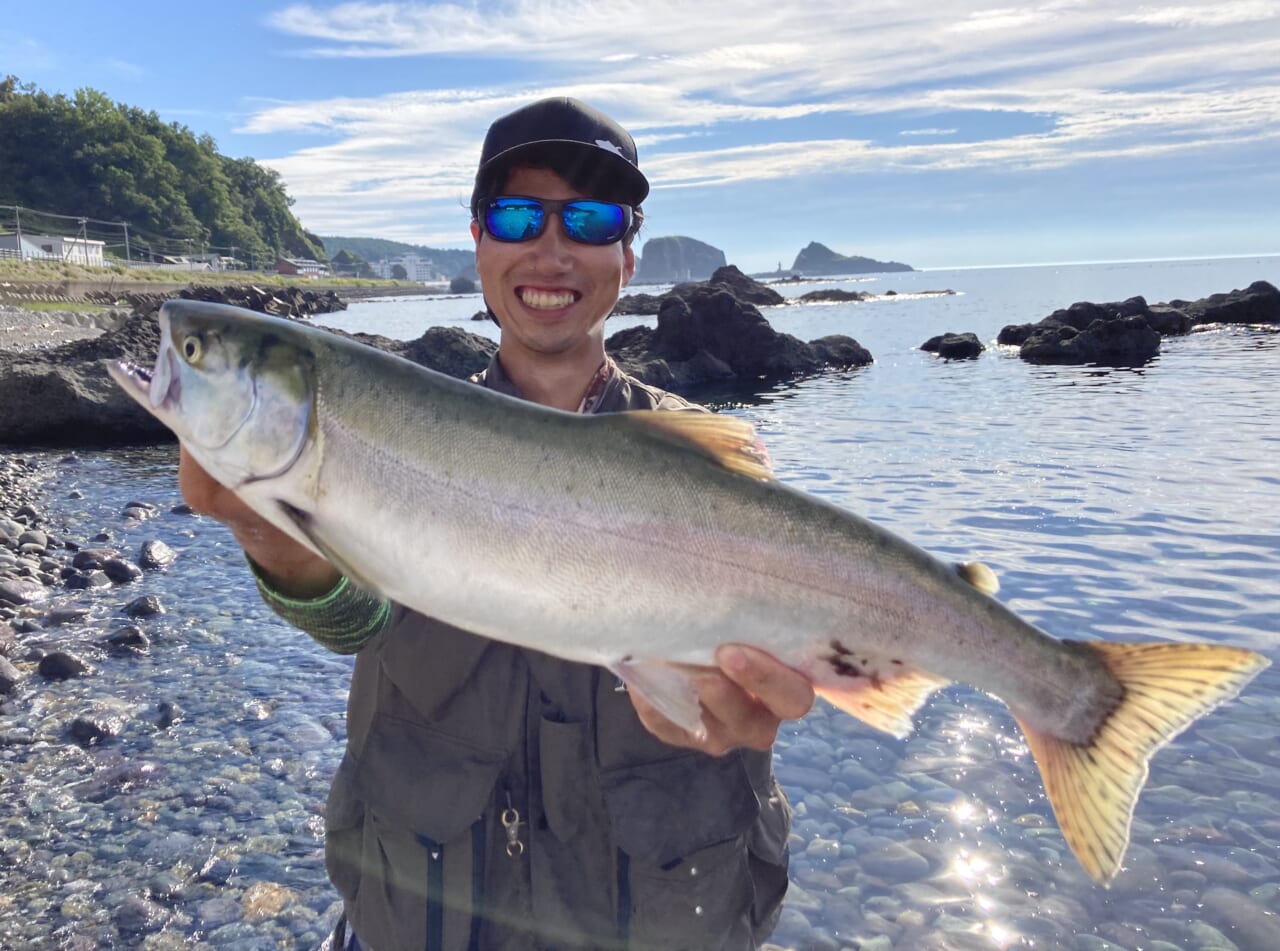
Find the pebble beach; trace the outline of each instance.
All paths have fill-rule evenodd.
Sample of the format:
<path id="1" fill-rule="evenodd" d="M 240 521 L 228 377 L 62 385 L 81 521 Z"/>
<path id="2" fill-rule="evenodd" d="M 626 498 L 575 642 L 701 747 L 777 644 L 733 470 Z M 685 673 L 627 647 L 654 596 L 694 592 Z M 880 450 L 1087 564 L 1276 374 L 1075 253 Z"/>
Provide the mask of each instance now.
<path id="1" fill-rule="evenodd" d="M 344 741 L 343 703 L 350 661 L 318 650 L 260 604 L 230 534 L 180 505 L 171 447 L 96 452 L 0 451 L 0 593 L 0 640 L 10 644 L 0 665 L 0 948 L 315 949 L 339 911 L 323 867 L 323 802 Z M 884 384 L 868 373 L 779 388 L 758 403 L 732 408 L 758 424 L 783 476 L 847 505 L 853 501 L 937 551 L 996 562 L 1008 600 L 1063 636 L 1178 636 L 1179 631 L 1269 649 L 1280 609 L 1276 523 L 1260 500 L 1275 488 L 1266 466 L 1277 433 L 1265 414 L 1249 413 L 1249 392 L 1273 392 L 1277 337 L 1238 331 L 1178 344 L 1147 374 L 1023 370 L 996 355 L 968 365 L 921 364 L 909 349 L 870 340 Z M 1272 667 L 1235 701 L 1158 754 L 1136 818 L 1125 869 L 1109 889 L 1094 887 L 1067 852 L 1024 744 L 1001 703 L 966 688 L 947 689 L 929 702 L 908 740 L 886 738 L 824 704 L 779 736 L 775 768 L 794 806 L 791 890 L 769 951 L 996 951 L 1017 947 L 1105 951 L 1274 951 L 1280 940 L 1280 677 Z M 1048 436 L 1026 438 L 978 413 L 993 378 L 1027 381 L 1021 401 L 1036 408 Z M 0 349 L 42 345 L 30 318 L 0 315 Z M 1197 394 L 1197 415 L 1159 417 L 1159 409 L 1182 405 L 1189 388 Z M 1124 450 L 1108 455 L 1106 433 L 1124 433 Z M 41 313 L 73 334 L 96 330 Z M 907 409 L 944 403 L 946 419 Z M 954 309 L 963 296 L 919 305 Z"/>

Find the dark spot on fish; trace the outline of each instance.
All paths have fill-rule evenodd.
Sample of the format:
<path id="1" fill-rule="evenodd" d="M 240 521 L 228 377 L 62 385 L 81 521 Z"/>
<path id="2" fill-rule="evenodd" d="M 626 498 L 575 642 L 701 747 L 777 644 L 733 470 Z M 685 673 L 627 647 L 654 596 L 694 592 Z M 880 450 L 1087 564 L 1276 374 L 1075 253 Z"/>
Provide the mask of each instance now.
<path id="1" fill-rule="evenodd" d="M 862 671 L 857 665 L 849 663 L 840 655 L 834 654 L 824 658 L 837 675 L 844 677 L 858 678 L 862 676 Z"/>
<path id="2" fill-rule="evenodd" d="M 900 666 L 903 665 L 903 661 L 899 659 L 891 659 L 890 662 L 891 664 Z"/>
<path id="3" fill-rule="evenodd" d="M 831 640 L 829 645 L 834 652 L 838 655 L 845 656 L 850 656 L 853 652 L 836 639 Z"/>

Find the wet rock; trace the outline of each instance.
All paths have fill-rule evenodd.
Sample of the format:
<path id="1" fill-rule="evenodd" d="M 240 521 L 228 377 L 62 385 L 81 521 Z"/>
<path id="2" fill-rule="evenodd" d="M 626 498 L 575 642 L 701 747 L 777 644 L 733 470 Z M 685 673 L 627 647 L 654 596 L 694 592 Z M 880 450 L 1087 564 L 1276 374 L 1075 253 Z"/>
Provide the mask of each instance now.
<path id="1" fill-rule="evenodd" d="M 1280 323 L 1280 290 L 1266 281 L 1259 280 L 1242 290 L 1235 289 L 1227 293 L 1217 294 L 1192 302 L 1172 301 L 1168 305 L 1183 311 L 1197 324 L 1217 323 L 1234 324 L 1249 324 Z"/>
<path id="2" fill-rule="evenodd" d="M 152 595 L 147 595 L 135 599 L 127 604 L 124 609 L 126 616 L 134 618 L 143 618 L 163 614 L 165 610 L 159 598 Z"/>
<path id="3" fill-rule="evenodd" d="M 1268 911 L 1248 896 L 1227 888 L 1215 886 L 1207 890 L 1202 897 L 1202 912 L 1205 919 L 1221 931 L 1243 951 L 1274 951 L 1280 947 L 1280 916 Z"/>
<path id="4" fill-rule="evenodd" d="M 20 578 L 0 581 L 0 604 L 7 604 L 17 606 L 32 604 L 45 600 L 49 597 L 49 591 L 44 585 L 34 581 Z"/>
<path id="5" fill-rule="evenodd" d="M 37 546 L 41 550 L 48 548 L 50 543 L 49 537 L 45 532 L 36 530 L 27 530 L 18 536 L 17 541 L 19 547 L 30 544 Z"/>
<path id="6" fill-rule="evenodd" d="M 921 350 L 936 353 L 940 357 L 946 359 L 975 359 L 986 349 L 978 338 L 973 332 L 955 333 L 948 332 L 931 338 L 921 345 Z"/>
<path id="7" fill-rule="evenodd" d="M 71 653 L 60 651 L 54 651 L 41 658 L 37 668 L 40 675 L 49 680 L 64 680 L 82 676 L 91 670 L 90 666 L 79 657 Z"/>
<path id="8" fill-rule="evenodd" d="M 240 920 L 244 915 L 238 902 L 231 898 L 218 897 L 204 901 L 199 904 L 196 911 L 196 918 L 204 928 L 212 930 Z"/>
<path id="9" fill-rule="evenodd" d="M 155 722 L 157 727 L 161 729 L 167 729 L 177 722 L 181 721 L 185 716 L 185 711 L 177 704 L 167 700 L 158 702 L 157 707 L 158 715 Z"/>
<path id="10" fill-rule="evenodd" d="M 119 558 L 113 558 L 104 563 L 102 570 L 111 581 L 116 584 L 127 584 L 140 579 L 143 575 L 142 569 L 131 563 Z"/>
<path id="11" fill-rule="evenodd" d="M 92 714 L 76 717 L 69 726 L 69 734 L 75 741 L 83 746 L 95 745 L 118 736 L 126 722 L 123 717 L 116 715 L 102 715 Z"/>
<path id="12" fill-rule="evenodd" d="M 6 695 L 12 692 L 24 679 L 23 674 L 6 657 L 0 656 L 0 695 Z"/>
<path id="13" fill-rule="evenodd" d="M 860 856 L 860 864 L 865 872 L 889 884 L 898 884 L 921 879 L 928 875 L 930 867 L 928 860 L 908 847 L 899 843 L 892 843 L 877 851 L 865 856 Z"/>
<path id="14" fill-rule="evenodd" d="M 150 649 L 150 640 L 142 629 L 132 624 L 113 631 L 106 639 L 106 643 L 113 652 L 120 653 L 143 653 Z"/>
<path id="15" fill-rule="evenodd" d="M 172 548 L 162 541 L 153 539 L 142 544 L 139 560 L 139 565 L 144 569 L 150 570 L 163 568 L 172 564 L 177 558 L 177 554 Z"/>
<path id="16" fill-rule="evenodd" d="M 1155 357 L 1160 350 L 1160 334 L 1150 328 L 1143 317 L 1123 317 L 1096 321 L 1081 331 L 1064 324 L 1051 324 L 1041 328 L 1027 338 L 1020 348 L 1020 357 L 1027 362 L 1043 364 L 1088 364 L 1108 366 L 1141 366 Z"/>
<path id="17" fill-rule="evenodd" d="M 113 917 L 116 925 L 124 936 L 140 936 L 159 928 L 168 917 L 168 912 L 162 907 L 142 897 L 130 895 L 114 910 Z"/>
<path id="18" fill-rule="evenodd" d="M 82 620 L 90 614 L 90 609 L 85 606 L 75 605 L 77 606 L 62 606 L 49 611 L 44 618 L 45 623 L 50 626 L 58 626 Z"/>
<path id="19" fill-rule="evenodd" d="M 112 558 L 119 557 L 120 553 L 114 549 L 95 547 L 81 549 L 71 558 L 71 567 L 80 570 L 100 569 L 106 561 Z"/>
<path id="20" fill-rule="evenodd" d="M 67 589 L 83 590 L 101 587 L 106 587 L 111 584 L 111 580 L 103 570 L 94 570 L 86 572 L 75 572 L 65 578 L 64 585 Z"/>
<path id="21" fill-rule="evenodd" d="M 158 507 L 150 503 L 134 501 L 126 504 L 121 514 L 123 518 L 141 521 L 154 517 L 159 512 Z"/>

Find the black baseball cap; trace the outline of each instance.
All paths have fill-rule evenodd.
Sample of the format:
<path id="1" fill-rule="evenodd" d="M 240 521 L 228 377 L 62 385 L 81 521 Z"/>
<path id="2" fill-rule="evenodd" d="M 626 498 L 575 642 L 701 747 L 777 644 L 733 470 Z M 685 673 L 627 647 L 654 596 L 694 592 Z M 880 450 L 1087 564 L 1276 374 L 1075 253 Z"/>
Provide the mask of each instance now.
<path id="1" fill-rule="evenodd" d="M 649 183 L 638 167 L 638 156 L 633 137 L 616 122 L 602 112 L 574 98 L 555 97 L 537 101 L 499 118 L 492 123 L 485 137 L 471 202 L 473 215 L 490 186 L 500 173 L 527 157 L 550 162 L 552 169 L 574 166 L 603 166 L 616 186 L 616 200 L 638 206 L 649 193 Z"/>

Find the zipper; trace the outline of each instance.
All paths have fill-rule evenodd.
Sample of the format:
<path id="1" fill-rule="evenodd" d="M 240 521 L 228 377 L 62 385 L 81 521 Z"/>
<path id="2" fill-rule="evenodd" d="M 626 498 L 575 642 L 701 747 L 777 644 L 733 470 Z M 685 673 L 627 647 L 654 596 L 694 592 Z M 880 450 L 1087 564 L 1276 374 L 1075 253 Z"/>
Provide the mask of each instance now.
<path id="1" fill-rule="evenodd" d="M 427 872 L 426 935 L 425 951 L 435 951 L 443 948 L 443 936 L 444 914 L 443 907 L 444 885 L 444 866 L 443 845 L 420 833 L 417 838 L 427 851 Z"/>

